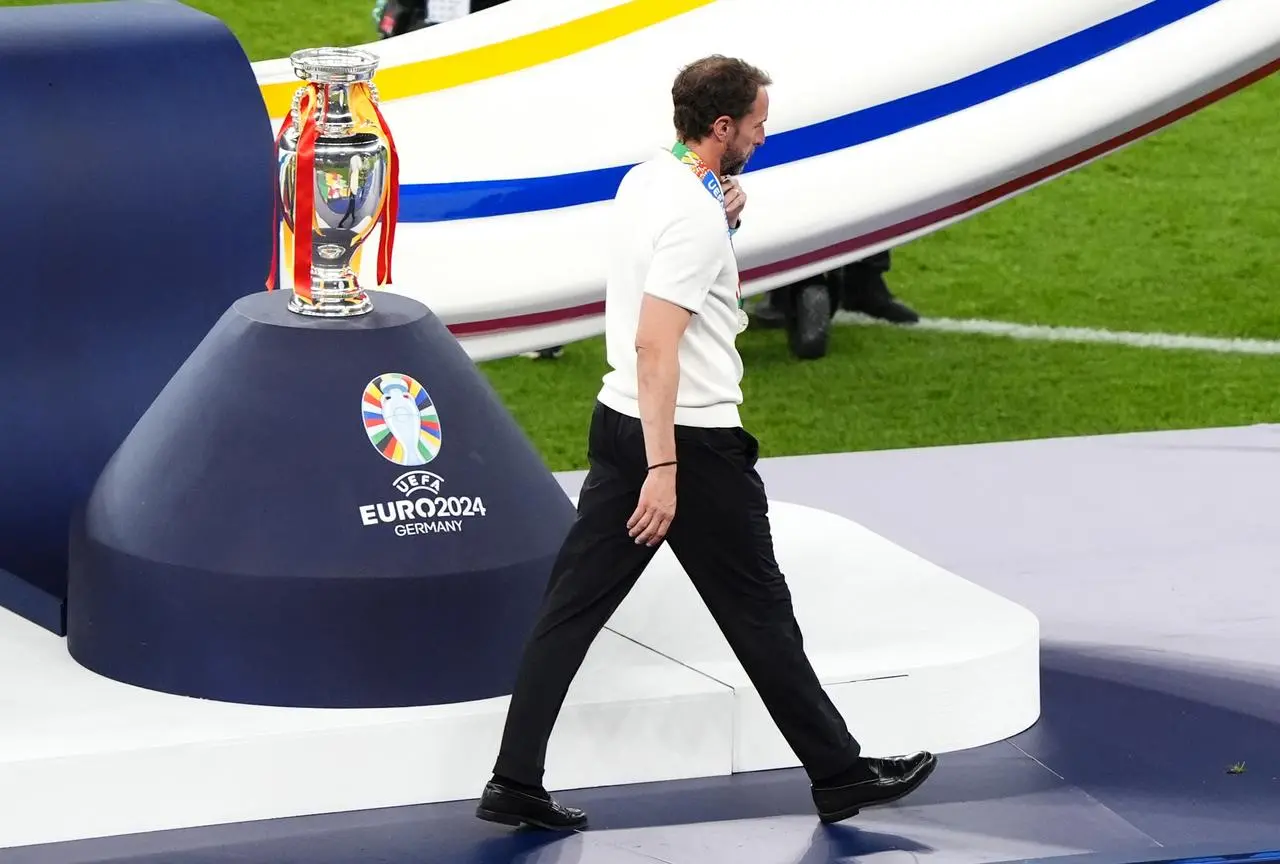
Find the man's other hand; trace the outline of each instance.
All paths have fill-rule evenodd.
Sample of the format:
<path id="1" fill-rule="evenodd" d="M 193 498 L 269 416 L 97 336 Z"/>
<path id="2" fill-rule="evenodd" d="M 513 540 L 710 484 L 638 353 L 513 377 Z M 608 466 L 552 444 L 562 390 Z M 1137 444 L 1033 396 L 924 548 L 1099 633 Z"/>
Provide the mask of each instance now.
<path id="1" fill-rule="evenodd" d="M 746 193 L 735 178 L 729 177 L 721 181 L 725 197 L 725 207 L 728 224 L 732 227 L 737 227 L 742 212 L 745 207 L 747 199 Z"/>

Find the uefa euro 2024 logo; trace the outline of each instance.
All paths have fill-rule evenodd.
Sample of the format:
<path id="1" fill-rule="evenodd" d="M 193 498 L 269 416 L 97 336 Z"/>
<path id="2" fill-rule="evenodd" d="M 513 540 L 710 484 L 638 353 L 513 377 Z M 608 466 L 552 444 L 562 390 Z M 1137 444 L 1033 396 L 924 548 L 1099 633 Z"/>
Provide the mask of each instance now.
<path id="1" fill-rule="evenodd" d="M 365 388 L 362 404 L 364 427 L 371 443 L 384 458 L 396 464 L 405 466 L 426 465 L 438 455 L 441 445 L 441 424 L 435 405 L 421 384 L 408 375 L 389 373 L 374 378 Z"/>
<path id="2" fill-rule="evenodd" d="M 394 464 L 409 467 L 427 465 L 439 455 L 442 441 L 441 423 L 437 409 L 424 387 L 411 376 L 400 373 L 383 373 L 368 383 L 362 396 L 362 421 L 368 440 L 381 456 Z M 393 524 L 397 536 L 456 532 L 462 530 L 463 518 L 487 515 L 480 497 L 462 496 L 441 496 L 442 477 L 426 470 L 412 470 L 399 475 L 392 484 L 404 497 L 399 500 L 359 506 L 363 525 Z"/>

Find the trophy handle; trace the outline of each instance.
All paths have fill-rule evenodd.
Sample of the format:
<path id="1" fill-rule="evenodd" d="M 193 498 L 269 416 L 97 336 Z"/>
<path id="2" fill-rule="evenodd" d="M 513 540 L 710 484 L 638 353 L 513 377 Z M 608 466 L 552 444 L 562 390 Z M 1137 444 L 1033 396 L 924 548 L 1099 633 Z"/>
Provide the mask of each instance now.
<path id="1" fill-rule="evenodd" d="M 291 106 L 288 115 L 288 124 L 292 125 L 294 129 L 301 129 L 302 119 L 300 113 L 301 101 L 308 88 L 306 84 L 296 89 L 291 102 Z"/>

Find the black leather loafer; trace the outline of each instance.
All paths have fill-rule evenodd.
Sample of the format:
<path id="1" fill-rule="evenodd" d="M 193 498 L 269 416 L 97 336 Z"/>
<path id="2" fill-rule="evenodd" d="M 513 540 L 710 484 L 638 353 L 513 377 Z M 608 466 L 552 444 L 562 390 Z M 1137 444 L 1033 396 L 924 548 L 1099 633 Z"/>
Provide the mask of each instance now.
<path id="1" fill-rule="evenodd" d="M 933 754 L 923 751 L 908 756 L 884 759 L 862 758 L 862 767 L 866 770 L 867 778 L 848 785 L 813 787 L 812 794 L 821 821 L 825 823 L 837 822 L 858 814 L 862 808 L 884 804 L 899 800 L 914 791 L 931 775 L 938 761 Z"/>
<path id="2" fill-rule="evenodd" d="M 587 816 L 582 810 L 561 805 L 549 796 L 545 798 L 509 788 L 491 780 L 486 786 L 477 807 L 476 816 L 480 819 L 501 824 L 516 826 L 525 825 L 548 830 L 569 831 L 585 828 L 587 824 Z"/>

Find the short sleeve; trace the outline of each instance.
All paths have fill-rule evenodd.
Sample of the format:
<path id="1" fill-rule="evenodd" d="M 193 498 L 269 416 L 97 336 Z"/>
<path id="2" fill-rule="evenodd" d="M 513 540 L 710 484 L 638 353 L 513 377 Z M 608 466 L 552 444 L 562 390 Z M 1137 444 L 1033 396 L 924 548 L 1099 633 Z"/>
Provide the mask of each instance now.
<path id="1" fill-rule="evenodd" d="M 708 226 L 709 221 L 690 215 L 682 215 L 667 226 L 657 238 L 650 267 L 644 285 L 645 293 L 669 301 L 695 313 L 700 310 L 723 265 L 723 242 L 726 235 L 722 222 L 713 232 Z"/>

